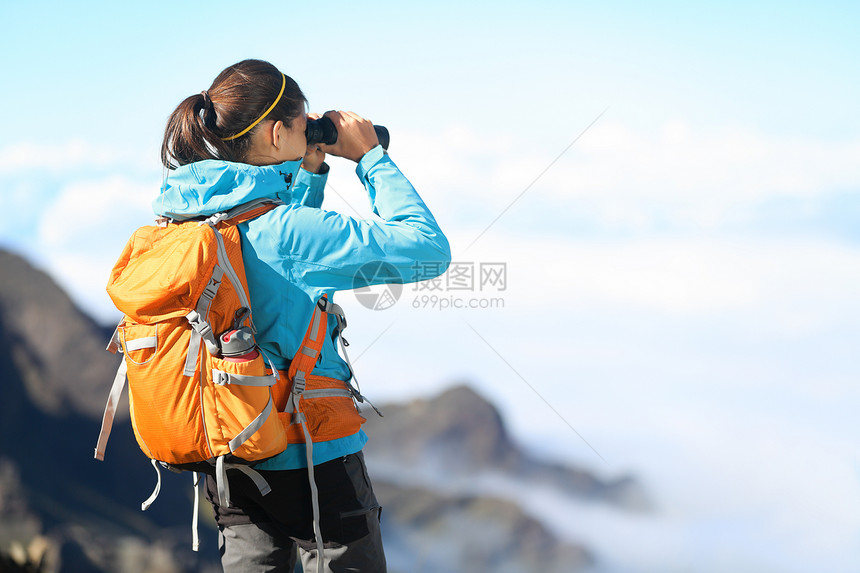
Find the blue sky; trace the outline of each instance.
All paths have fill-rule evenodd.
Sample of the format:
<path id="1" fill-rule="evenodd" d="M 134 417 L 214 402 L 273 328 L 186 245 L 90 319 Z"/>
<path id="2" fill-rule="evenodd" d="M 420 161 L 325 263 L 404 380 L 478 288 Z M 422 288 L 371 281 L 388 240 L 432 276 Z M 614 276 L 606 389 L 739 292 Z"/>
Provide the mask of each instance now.
<path id="1" fill-rule="evenodd" d="M 519 440 L 546 454 L 613 476 L 632 471 L 653 490 L 660 512 L 644 525 L 599 515 L 568 532 L 598 546 L 610 571 L 854 571 L 860 559 L 860 432 L 856 426 L 860 293 L 860 40 L 860 4 L 844 2 L 650 2 L 558 2 L 455 4 L 244 3 L 120 4 L 15 1 L 4 4 L 0 52 L 5 78 L 0 108 L 0 200 L 8 214 L 0 242 L 49 270 L 81 306 L 105 322 L 115 318 L 103 289 L 107 273 L 131 230 L 152 220 L 148 206 L 160 183 L 159 147 L 166 117 L 182 99 L 207 87 L 219 70 L 245 57 L 267 58 L 301 83 L 313 111 L 349 108 L 391 128 L 391 155 L 421 192 L 453 242 L 455 262 L 506 262 L 508 279 L 503 308 L 441 311 L 421 307 L 421 292 L 409 287 L 391 310 L 370 312 L 344 293 L 363 390 L 380 401 L 428 394 L 456 380 L 469 379 L 503 408 Z M 367 216 L 367 201 L 347 162 L 333 160 L 326 208 Z M 488 293 L 446 291 L 438 296 L 481 298 Z M 566 424 L 573 426 L 607 461 L 603 462 Z M 627 535 L 625 553 L 614 550 L 616 538 Z M 638 542 L 646 527 L 650 548 Z"/>

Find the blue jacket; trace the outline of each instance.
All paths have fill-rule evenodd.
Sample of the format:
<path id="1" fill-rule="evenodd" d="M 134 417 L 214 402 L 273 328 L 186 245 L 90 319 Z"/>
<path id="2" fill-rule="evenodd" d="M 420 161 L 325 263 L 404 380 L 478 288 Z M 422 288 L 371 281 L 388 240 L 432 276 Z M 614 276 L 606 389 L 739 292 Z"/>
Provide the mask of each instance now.
<path id="1" fill-rule="evenodd" d="M 373 211 L 380 218 L 364 220 L 321 209 L 327 174 L 312 174 L 300 168 L 301 160 L 270 166 L 257 166 L 217 160 L 208 160 L 182 166 L 170 173 L 159 197 L 152 202 L 155 214 L 179 220 L 217 213 L 258 198 L 278 198 L 286 203 L 239 227 L 258 344 L 280 369 L 285 369 L 302 340 L 316 301 L 325 293 L 333 300 L 334 292 L 383 283 L 409 283 L 433 278 L 446 270 L 451 258 L 449 243 L 418 193 L 379 145 L 363 156 L 355 171 L 368 193 Z M 325 340 L 315 374 L 349 380 L 349 368 L 337 352 L 332 335 Z M 314 446 L 314 464 L 360 450 L 367 438 L 362 434 Z M 292 446 L 261 469 L 290 469 L 304 466 L 303 446 Z M 386 275 L 360 272 L 362 265 L 384 263 L 396 272 Z M 336 324 L 332 319 L 329 324 L 330 335 Z"/>

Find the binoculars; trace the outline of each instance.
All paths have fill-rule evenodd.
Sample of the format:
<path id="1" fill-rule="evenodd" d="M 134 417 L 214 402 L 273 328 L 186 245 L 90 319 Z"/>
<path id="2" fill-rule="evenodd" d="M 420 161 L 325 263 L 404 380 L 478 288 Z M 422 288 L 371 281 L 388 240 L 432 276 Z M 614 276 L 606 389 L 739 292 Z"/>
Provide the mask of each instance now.
<path id="1" fill-rule="evenodd" d="M 338 135 L 335 125 L 330 118 L 324 116 L 316 120 L 312 119 L 307 119 L 306 136 L 308 145 L 320 143 L 330 145 L 337 143 Z M 387 150 L 390 142 L 390 138 L 388 130 L 383 126 L 375 125 L 373 126 L 381 146 Z"/>

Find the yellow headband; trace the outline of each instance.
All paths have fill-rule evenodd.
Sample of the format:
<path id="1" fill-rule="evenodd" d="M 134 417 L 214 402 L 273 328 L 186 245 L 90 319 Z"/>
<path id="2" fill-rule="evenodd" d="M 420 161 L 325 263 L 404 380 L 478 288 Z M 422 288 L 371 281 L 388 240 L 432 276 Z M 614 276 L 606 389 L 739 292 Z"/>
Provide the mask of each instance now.
<path id="1" fill-rule="evenodd" d="M 248 132 L 252 129 L 259 123 L 272 111 L 279 101 L 284 91 L 286 82 L 286 77 L 283 73 L 282 76 L 283 80 L 281 89 L 277 97 L 270 107 L 256 120 L 241 132 L 229 137 L 221 138 L 224 141 L 232 140 L 240 137 Z"/>

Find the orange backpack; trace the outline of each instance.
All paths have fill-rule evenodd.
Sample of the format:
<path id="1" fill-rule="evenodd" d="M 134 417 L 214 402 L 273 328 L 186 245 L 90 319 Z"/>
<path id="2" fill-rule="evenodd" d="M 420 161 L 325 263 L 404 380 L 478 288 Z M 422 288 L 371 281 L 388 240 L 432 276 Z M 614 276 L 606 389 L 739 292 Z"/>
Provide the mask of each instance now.
<path id="1" fill-rule="evenodd" d="M 161 479 L 158 461 L 165 467 L 215 472 L 219 490 L 229 505 L 226 470 L 233 467 L 249 474 L 265 495 L 271 489 L 248 464 L 280 454 L 288 445 L 287 433 L 275 407 L 272 390 L 280 375 L 257 348 L 237 225 L 267 212 L 281 202 L 262 199 L 203 220 L 142 227 L 133 234 L 112 271 L 107 290 L 116 307 L 124 314 L 107 349 L 124 353 L 110 392 L 95 452 L 96 459 L 103 460 L 115 413 L 127 378 L 131 419 L 136 440 L 159 474 L 154 493 L 140 506 L 146 510 L 159 494 Z M 194 549 L 198 545 L 195 526 Z M 195 523 L 198 499 L 195 495 Z"/>
<path id="2" fill-rule="evenodd" d="M 275 207 L 275 203 L 254 203 L 206 220 L 139 228 L 131 237 L 112 272 L 107 290 L 115 305 L 124 314 L 108 349 L 125 353 L 116 378 L 120 385 L 127 374 L 132 423 L 138 444 L 149 458 L 177 466 L 215 459 L 229 461 L 252 461 L 265 459 L 283 451 L 288 443 L 274 407 L 271 389 L 279 375 L 269 367 L 263 354 L 254 349 L 252 320 L 237 225 Z M 249 352 L 234 358 L 222 355 L 223 336 L 244 341 Z M 103 428 L 95 456 L 102 460 L 110 427 Z"/>

